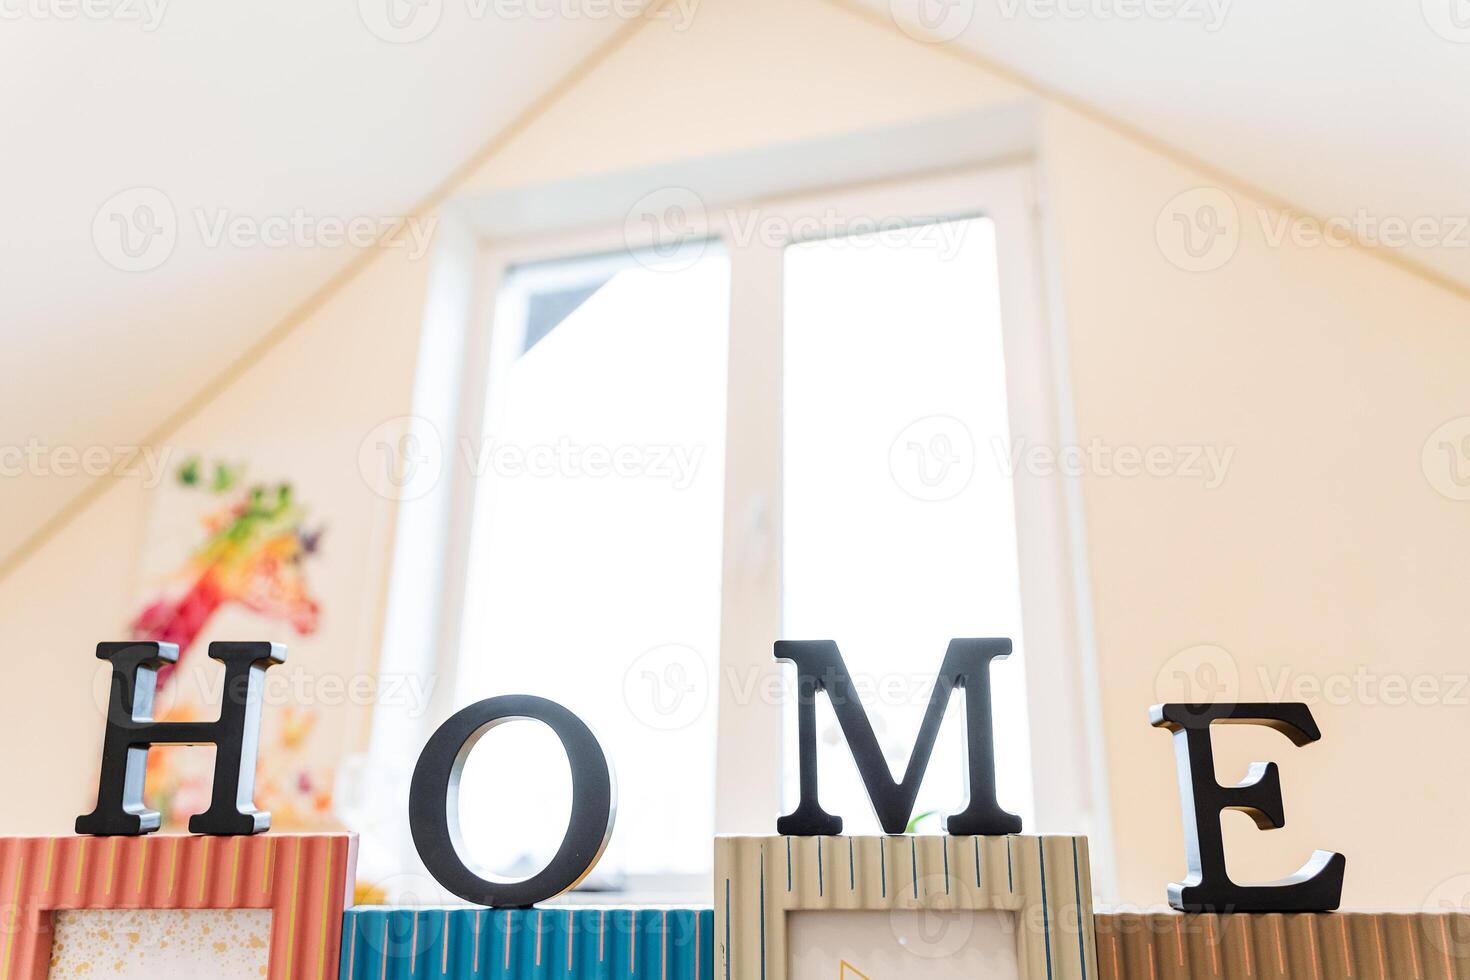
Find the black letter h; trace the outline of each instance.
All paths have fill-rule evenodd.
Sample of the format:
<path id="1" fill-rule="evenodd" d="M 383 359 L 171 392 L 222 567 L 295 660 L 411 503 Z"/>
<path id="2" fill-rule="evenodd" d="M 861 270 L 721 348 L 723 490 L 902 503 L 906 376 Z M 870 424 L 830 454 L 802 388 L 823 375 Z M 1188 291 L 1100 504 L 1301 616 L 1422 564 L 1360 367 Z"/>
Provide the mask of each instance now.
<path id="1" fill-rule="evenodd" d="M 147 809 L 143 797 L 148 751 L 153 744 L 212 744 L 217 746 L 210 809 L 189 819 L 190 833 L 214 835 L 250 835 L 269 830 L 271 814 L 255 809 L 253 795 L 265 669 L 285 661 L 285 647 L 267 642 L 213 642 L 207 656 L 224 664 L 226 673 L 218 721 L 163 723 L 152 720 L 157 669 L 178 661 L 176 644 L 148 642 L 98 643 L 97 658 L 112 663 L 111 687 L 96 810 L 76 819 L 77 834 L 104 836 L 135 836 L 156 831 L 161 825 L 160 813 Z"/>

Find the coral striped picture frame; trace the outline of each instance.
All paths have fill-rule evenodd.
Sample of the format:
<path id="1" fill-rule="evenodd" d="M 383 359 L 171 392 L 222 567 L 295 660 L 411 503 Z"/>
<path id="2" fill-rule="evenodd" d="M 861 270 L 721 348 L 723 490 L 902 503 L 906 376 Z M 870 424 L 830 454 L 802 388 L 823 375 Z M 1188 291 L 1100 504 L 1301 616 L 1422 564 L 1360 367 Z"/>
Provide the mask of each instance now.
<path id="1" fill-rule="evenodd" d="M 150 909 L 267 909 L 272 912 L 267 980 L 326 980 L 337 975 L 343 914 L 355 876 L 356 838 L 345 834 L 320 835 L 88 837 L 0 837 L 0 928 L 0 980 L 46 980 L 51 953 L 55 912 L 69 910 Z"/>

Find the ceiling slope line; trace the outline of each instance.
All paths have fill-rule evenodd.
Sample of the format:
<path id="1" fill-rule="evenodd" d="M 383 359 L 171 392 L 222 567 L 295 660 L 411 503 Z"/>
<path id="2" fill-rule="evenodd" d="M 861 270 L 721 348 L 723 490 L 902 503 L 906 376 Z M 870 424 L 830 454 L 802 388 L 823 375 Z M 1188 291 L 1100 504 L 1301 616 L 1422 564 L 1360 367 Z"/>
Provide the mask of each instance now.
<path id="1" fill-rule="evenodd" d="M 130 470 L 144 450 L 161 444 L 261 361 L 372 265 L 381 252 L 380 245 L 400 234 L 408 223 L 443 205 L 469 177 L 521 134 L 643 29 L 669 0 L 649 0 L 641 13 L 581 60 L 446 177 L 402 217 L 385 230 L 373 244 L 362 249 L 280 321 L 207 382 L 144 437 L 113 472 Z M 96 476 L 76 495 L 0 559 L 0 585 L 33 555 L 115 484 L 112 476 Z"/>
<path id="2" fill-rule="evenodd" d="M 894 33 L 909 43 L 923 44 L 973 67 L 977 67 L 1035 95 L 1055 102 L 1174 162 L 1197 171 L 1220 187 L 1253 199 L 1266 209 L 1308 221 L 1321 230 L 1327 220 L 1246 179 L 1221 169 L 1079 97 L 1053 87 L 1029 75 L 951 40 L 940 42 L 920 41 L 905 33 L 895 20 L 860 4 L 857 0 L 819 0 L 835 9 Z M 1344 232 L 1345 237 L 1354 248 L 1464 300 L 1470 301 L 1470 286 L 1395 250 L 1369 245 L 1356 233 Z"/>

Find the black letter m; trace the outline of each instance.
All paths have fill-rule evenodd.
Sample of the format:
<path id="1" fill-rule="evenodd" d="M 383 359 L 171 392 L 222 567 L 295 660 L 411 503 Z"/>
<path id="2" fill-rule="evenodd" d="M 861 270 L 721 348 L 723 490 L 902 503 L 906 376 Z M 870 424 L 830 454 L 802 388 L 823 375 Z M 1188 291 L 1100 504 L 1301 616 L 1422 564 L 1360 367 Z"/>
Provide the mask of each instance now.
<path id="1" fill-rule="evenodd" d="M 812 836 L 841 834 L 843 819 L 825 811 L 819 803 L 815 709 L 817 693 L 826 691 L 884 832 L 901 835 L 910 819 L 951 695 L 957 687 L 965 689 L 968 805 L 960 812 L 945 818 L 945 829 L 952 835 L 994 835 L 1020 832 L 1022 819 L 1001 809 L 995 799 L 995 774 L 989 676 L 991 661 L 1009 656 L 1013 647 L 1009 639 L 952 639 L 945 656 L 902 782 L 895 782 L 835 641 L 778 641 L 775 645 L 776 660 L 795 664 L 798 671 L 798 728 L 801 801 L 794 813 L 778 818 L 777 831 L 781 835 Z"/>

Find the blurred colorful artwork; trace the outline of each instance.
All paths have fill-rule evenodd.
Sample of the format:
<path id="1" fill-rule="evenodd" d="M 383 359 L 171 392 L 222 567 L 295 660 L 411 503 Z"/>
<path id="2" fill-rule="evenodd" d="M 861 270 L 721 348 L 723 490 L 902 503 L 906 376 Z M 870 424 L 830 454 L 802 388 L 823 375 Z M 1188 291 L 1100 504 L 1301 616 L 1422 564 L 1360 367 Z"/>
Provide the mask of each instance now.
<path id="1" fill-rule="evenodd" d="M 193 457 L 180 466 L 173 483 L 160 489 L 160 497 L 144 548 L 148 599 L 129 627 L 133 639 L 175 643 L 179 649 L 178 666 L 160 673 L 157 718 L 163 722 L 217 718 L 219 694 L 216 666 L 204 659 L 202 638 L 212 622 L 242 615 L 259 622 L 258 638 L 285 641 L 284 629 L 305 638 L 317 632 L 322 609 L 310 586 L 308 571 L 321 552 L 322 526 L 308 526 L 306 508 L 298 501 L 291 482 L 246 482 L 243 467 Z M 273 814 L 273 830 L 308 831 L 335 829 L 331 811 L 332 767 L 314 762 L 312 739 L 321 716 L 318 709 L 293 696 L 274 698 L 267 694 L 255 803 Z M 151 753 L 144 798 L 163 815 L 165 829 L 183 830 L 190 816 L 207 808 L 211 789 L 212 751 L 160 746 Z M 286 668 L 300 672 L 304 667 L 292 658 Z"/>
<path id="2" fill-rule="evenodd" d="M 217 498 L 201 517 L 203 540 L 184 560 L 176 574 L 174 590 L 150 603 L 131 624 L 132 638 L 178 644 L 181 664 L 209 620 L 227 603 L 238 603 L 267 618 L 288 623 L 302 636 L 316 631 L 320 611 L 318 603 L 310 594 L 303 568 L 305 560 L 317 552 L 322 531 L 307 531 L 290 482 L 271 486 L 257 484 L 237 491 L 240 469 L 217 463 L 210 478 L 205 481 L 200 460 L 192 459 L 179 469 L 177 480 L 183 486 L 196 488 Z M 167 675 L 162 675 L 159 683 L 167 685 Z"/>

